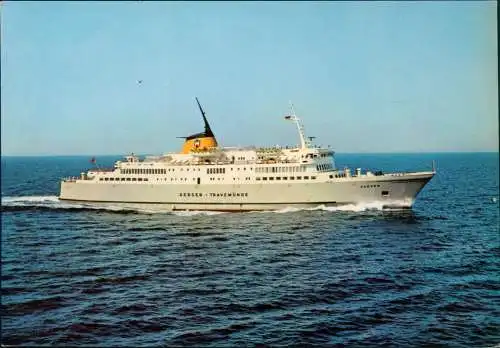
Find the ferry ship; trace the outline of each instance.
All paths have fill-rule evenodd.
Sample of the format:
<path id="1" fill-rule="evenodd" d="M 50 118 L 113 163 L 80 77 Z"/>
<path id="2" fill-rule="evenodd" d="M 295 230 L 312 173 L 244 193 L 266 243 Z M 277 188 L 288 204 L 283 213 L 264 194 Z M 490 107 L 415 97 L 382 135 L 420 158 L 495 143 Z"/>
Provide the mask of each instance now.
<path id="1" fill-rule="evenodd" d="M 312 144 L 313 137 L 306 137 L 302 123 L 295 113 L 292 104 L 290 113 L 284 118 L 296 124 L 301 145 L 290 147 L 259 148 L 255 147 L 223 147 L 219 145 L 206 117 L 204 110 L 196 98 L 204 124 L 204 131 L 186 137 L 180 152 L 141 158 L 133 154 L 125 156 L 123 160 L 116 161 L 112 169 L 92 168 L 76 177 L 64 178 L 61 183 L 60 200 L 103 203 L 125 203 L 158 205 L 168 211 L 183 210 L 236 211 L 277 210 L 289 207 L 304 208 L 378 202 L 382 202 L 384 207 L 411 208 L 418 194 L 435 174 L 434 164 L 431 171 L 399 173 L 388 173 L 363 171 L 358 167 L 353 173 L 348 167 L 340 170 L 335 167 L 334 151 Z"/>

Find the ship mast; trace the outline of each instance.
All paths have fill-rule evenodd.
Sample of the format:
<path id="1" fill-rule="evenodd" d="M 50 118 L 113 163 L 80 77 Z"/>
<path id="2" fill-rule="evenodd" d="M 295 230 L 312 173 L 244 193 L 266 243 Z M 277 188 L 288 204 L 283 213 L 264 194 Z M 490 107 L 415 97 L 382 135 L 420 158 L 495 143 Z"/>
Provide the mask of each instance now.
<path id="1" fill-rule="evenodd" d="M 304 129 L 303 125 L 301 124 L 300 119 L 296 116 L 294 107 L 292 103 L 290 101 L 290 117 L 289 119 L 293 120 L 296 124 L 299 134 L 301 146 L 301 149 L 307 149 L 310 145 L 311 144 L 309 140 L 306 140 Z"/>

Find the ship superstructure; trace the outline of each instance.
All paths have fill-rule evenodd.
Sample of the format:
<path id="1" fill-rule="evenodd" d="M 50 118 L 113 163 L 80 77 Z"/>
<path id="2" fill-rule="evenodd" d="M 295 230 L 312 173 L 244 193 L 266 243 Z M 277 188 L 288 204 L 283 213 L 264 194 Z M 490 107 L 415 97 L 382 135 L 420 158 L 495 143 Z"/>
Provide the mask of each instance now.
<path id="1" fill-rule="evenodd" d="M 60 199 L 76 201 L 134 203 L 159 205 L 168 210 L 205 210 L 228 211 L 270 210 L 293 206 L 297 207 L 324 206 L 376 202 L 382 201 L 388 206 L 411 207 L 418 193 L 433 176 L 435 171 L 403 173 L 362 172 L 359 167 L 353 172 L 349 169 L 338 170 L 335 165 L 333 150 L 313 145 L 311 137 L 306 137 L 301 121 L 296 115 L 292 105 L 291 112 L 284 118 L 296 124 L 301 145 L 293 146 L 260 148 L 256 147 L 220 147 L 211 129 L 203 109 L 196 98 L 204 123 L 205 131 L 185 137 L 181 152 L 141 158 L 132 154 L 119 161 L 110 169 L 91 169 L 77 177 L 62 179 Z"/>

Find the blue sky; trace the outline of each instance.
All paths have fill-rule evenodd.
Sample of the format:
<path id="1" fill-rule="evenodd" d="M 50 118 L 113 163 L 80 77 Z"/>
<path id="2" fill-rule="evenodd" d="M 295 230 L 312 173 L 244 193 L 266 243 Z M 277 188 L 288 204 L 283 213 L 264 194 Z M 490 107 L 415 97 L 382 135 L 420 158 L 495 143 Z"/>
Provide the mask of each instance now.
<path id="1" fill-rule="evenodd" d="M 307 134 L 316 136 L 318 144 L 331 146 L 338 152 L 395 152 L 498 151 L 498 87 L 496 1 L 406 2 L 2 2 L 1 89 L 1 143 L 3 155 L 27 155 L 120 154 L 132 152 L 150 154 L 180 150 L 182 140 L 175 137 L 202 131 L 202 124 L 194 98 L 198 95 L 220 143 L 227 146 L 297 144 L 298 138 L 293 124 L 282 120 L 291 99 L 304 122 Z"/>

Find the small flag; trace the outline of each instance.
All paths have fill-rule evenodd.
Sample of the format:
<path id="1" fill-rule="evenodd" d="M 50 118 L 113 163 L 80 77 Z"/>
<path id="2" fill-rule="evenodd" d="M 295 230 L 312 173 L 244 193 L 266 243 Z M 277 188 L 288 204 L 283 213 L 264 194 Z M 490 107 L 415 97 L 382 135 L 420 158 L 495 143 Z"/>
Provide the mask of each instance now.
<path id="1" fill-rule="evenodd" d="M 287 120 L 291 120 L 292 116 L 288 115 L 287 114 L 284 118 Z"/>
<path id="2" fill-rule="evenodd" d="M 91 163 L 95 164 L 96 162 L 95 156 L 94 158 L 93 156 L 90 160 Z"/>

